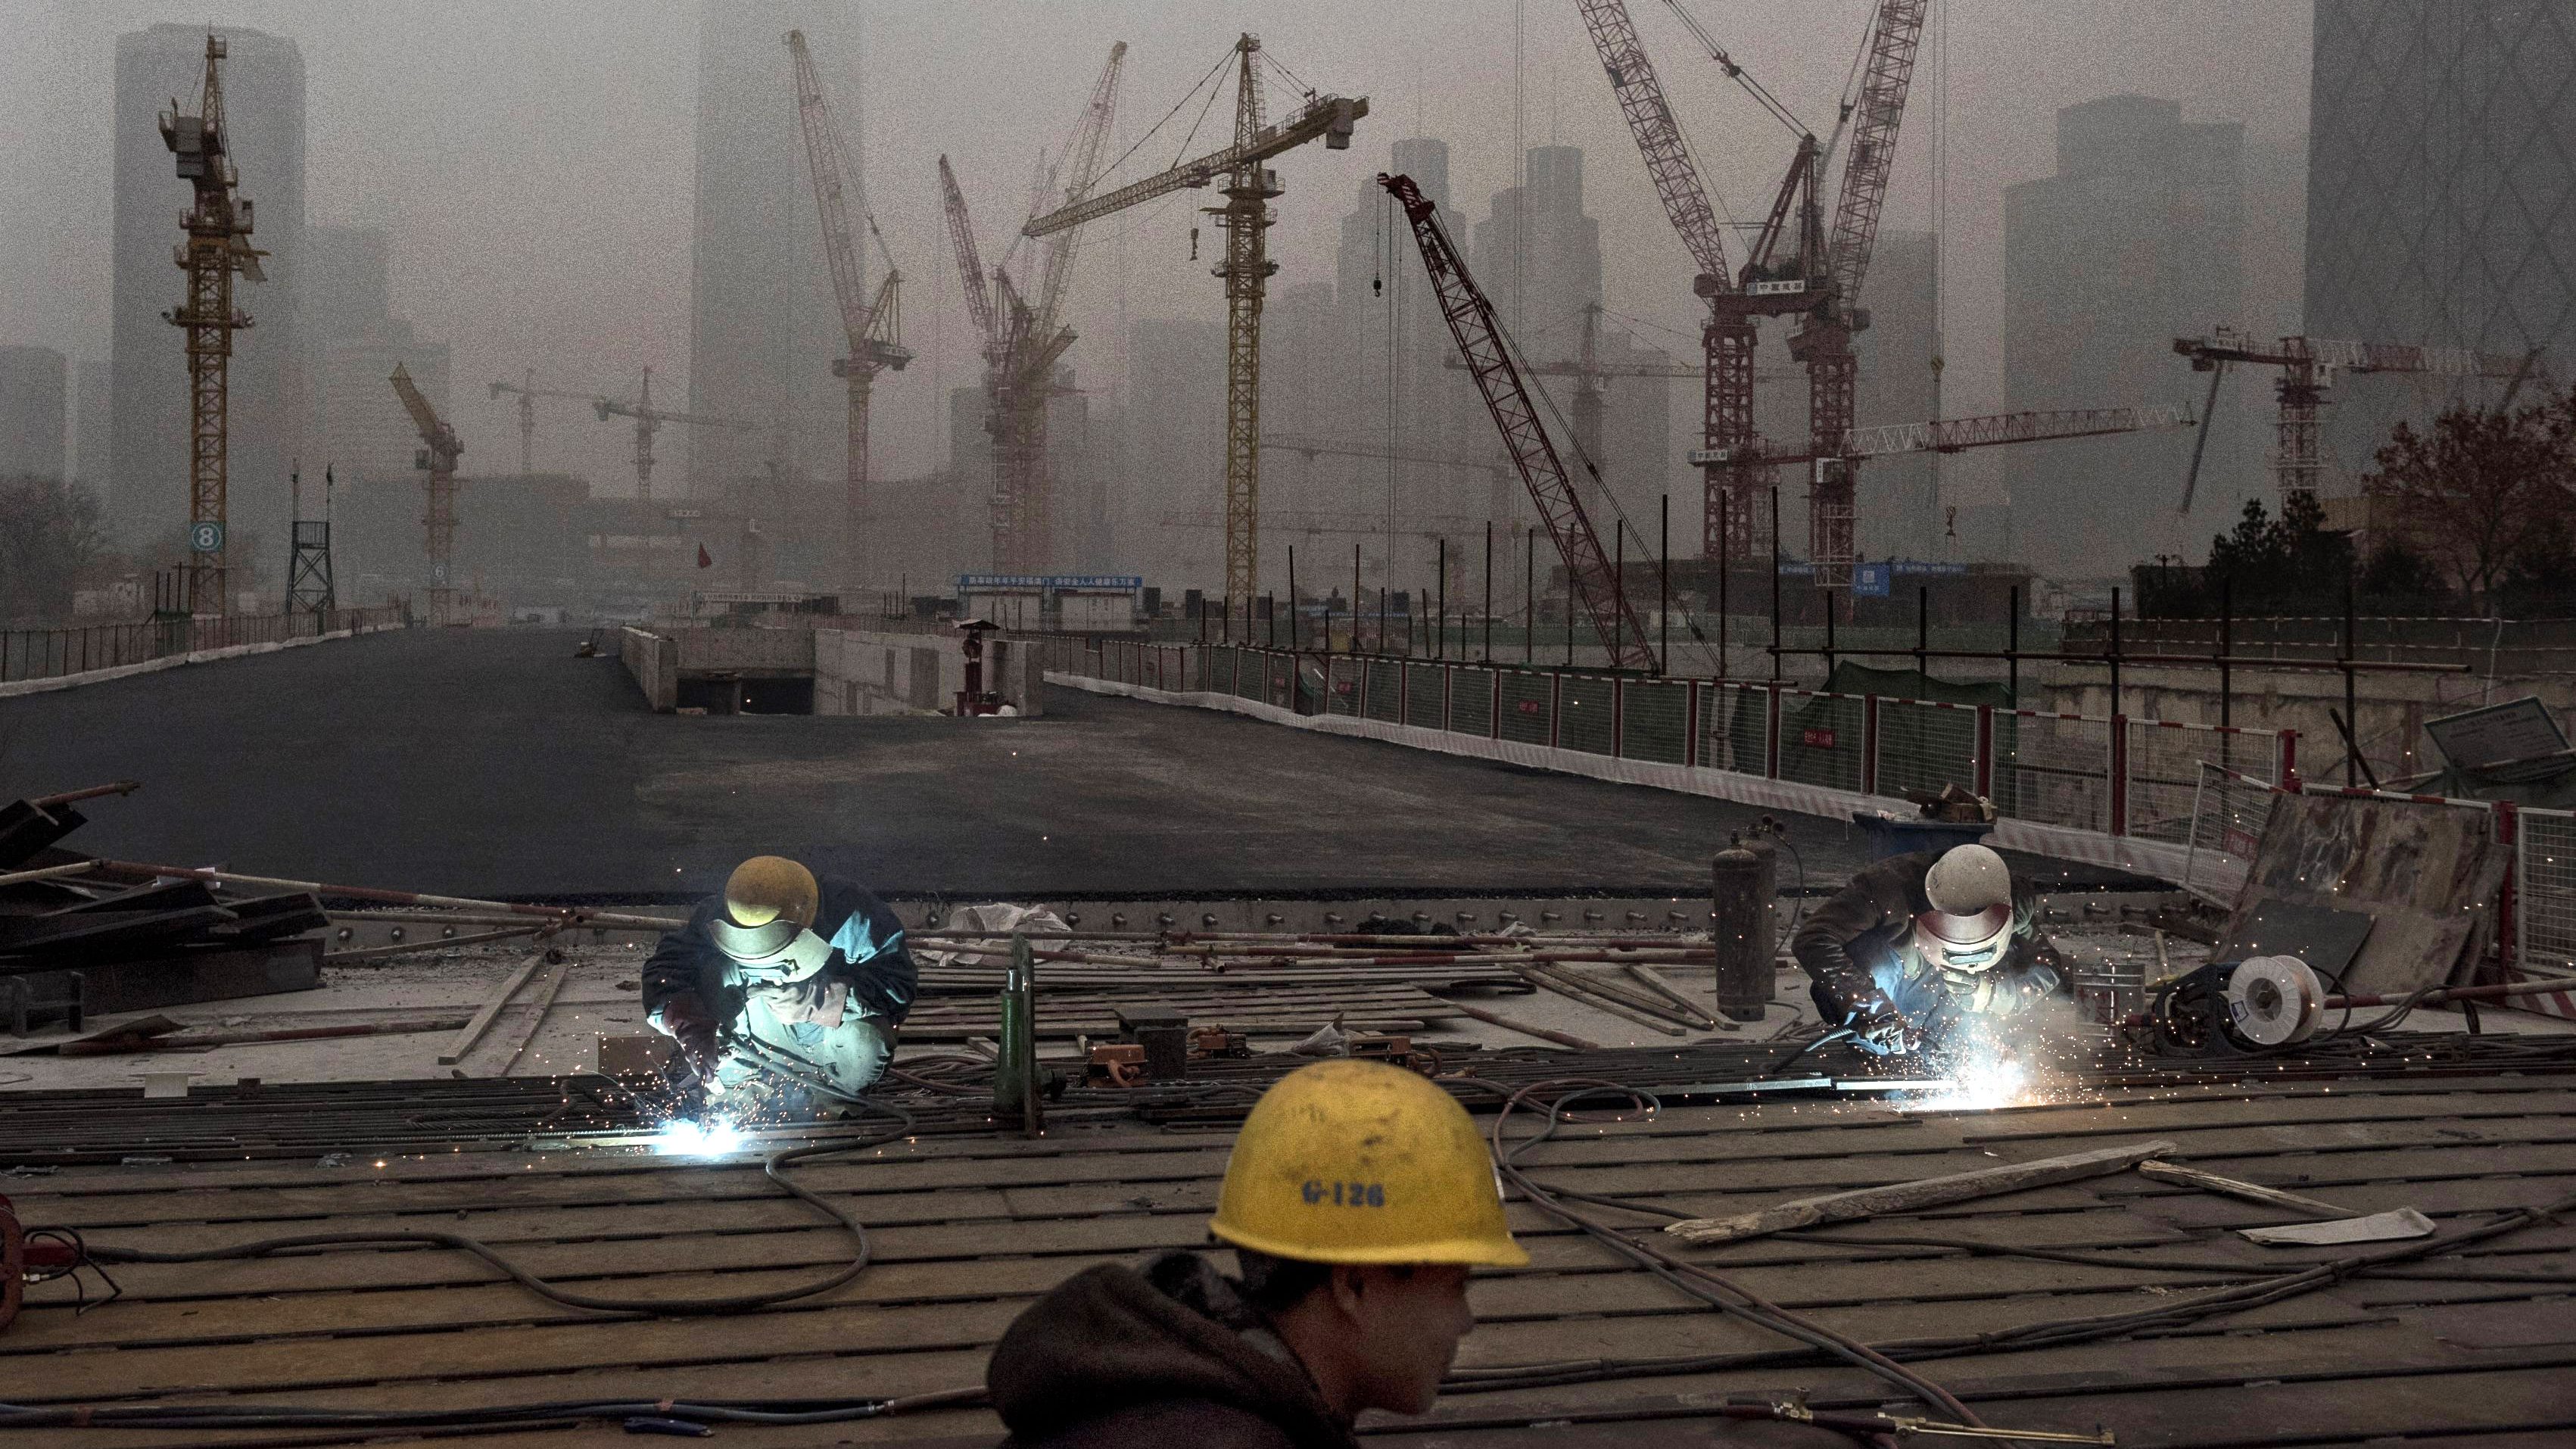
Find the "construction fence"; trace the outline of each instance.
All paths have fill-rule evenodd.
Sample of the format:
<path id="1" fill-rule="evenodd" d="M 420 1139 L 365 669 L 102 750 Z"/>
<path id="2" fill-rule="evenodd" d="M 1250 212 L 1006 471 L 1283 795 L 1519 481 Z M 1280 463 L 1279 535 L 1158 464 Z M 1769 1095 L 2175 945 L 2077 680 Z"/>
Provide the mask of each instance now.
<path id="1" fill-rule="evenodd" d="M 0 683 L 58 678 L 209 651 L 325 637 L 336 633 L 361 632 L 405 623 L 407 617 L 401 605 L 370 608 L 306 611 L 269 615 L 186 618 L 63 628 L 0 630 Z"/>
<path id="2" fill-rule="evenodd" d="M 2296 733 L 2120 717 L 2102 718 L 1804 689 L 1771 682 L 1660 678 L 1372 655 L 1067 637 L 1052 641 L 1048 668 L 1068 675 L 1163 692 L 1223 696 L 1299 716 L 1335 716 L 1609 760 L 1675 767 L 1804 788 L 1825 809 L 1878 807 L 1907 792 L 1955 785 L 1993 800 L 2000 819 L 2112 839 L 2170 844 L 2173 861 L 2191 843 L 2204 766 L 2280 779 L 2294 776 Z"/>

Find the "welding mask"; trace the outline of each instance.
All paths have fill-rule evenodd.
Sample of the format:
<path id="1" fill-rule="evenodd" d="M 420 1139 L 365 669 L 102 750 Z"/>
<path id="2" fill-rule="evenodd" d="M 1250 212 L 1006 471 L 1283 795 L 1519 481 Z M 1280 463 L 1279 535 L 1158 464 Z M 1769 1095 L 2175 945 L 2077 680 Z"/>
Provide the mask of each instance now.
<path id="1" fill-rule="evenodd" d="M 2003 961 L 2013 925 L 2013 911 L 2009 905 L 1993 905 L 1971 914 L 1954 914 L 1934 908 L 1918 914 L 1914 923 L 1914 943 L 1927 964 L 1948 973 L 1982 973 Z"/>
<path id="2" fill-rule="evenodd" d="M 796 983 L 813 977 L 827 965 L 834 948 L 810 927 L 785 918 L 754 927 L 740 926 L 720 916 L 708 928 L 718 947 L 732 961 L 741 980 L 747 984 L 775 985 Z"/>

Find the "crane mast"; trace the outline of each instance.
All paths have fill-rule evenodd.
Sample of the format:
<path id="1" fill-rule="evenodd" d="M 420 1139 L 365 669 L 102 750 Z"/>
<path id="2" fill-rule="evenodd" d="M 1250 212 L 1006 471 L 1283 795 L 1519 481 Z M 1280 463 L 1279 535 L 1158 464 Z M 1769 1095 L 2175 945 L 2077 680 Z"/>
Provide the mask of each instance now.
<path id="1" fill-rule="evenodd" d="M 1852 110 L 1843 182 L 1825 254 L 1830 281 L 1790 343 L 1792 356 L 1809 368 L 1810 448 L 1816 456 L 1810 491 L 1810 555 L 1820 589 L 1848 588 L 1855 551 L 1857 459 L 1829 455 L 1852 430 L 1855 416 L 1856 366 L 1851 337 L 1867 323 L 1857 301 L 1871 255 L 1894 157 L 1900 122 L 1930 0 L 1879 0 L 1869 31 L 1857 98 Z"/>
<path id="2" fill-rule="evenodd" d="M 1697 268 L 1692 290 L 1710 309 L 1703 331 L 1703 451 L 1733 460 L 1704 470 L 1703 556 L 1714 568 L 1768 551 L 1756 534 L 1762 517 L 1754 502 L 1769 486 L 1753 412 L 1757 315 L 1787 309 L 1775 301 L 1749 298 L 1728 269 L 1720 228 L 1705 184 L 1623 0 L 1578 0 L 1578 9 L 1667 216 Z"/>
<path id="3" fill-rule="evenodd" d="M 846 340 L 847 354 L 833 363 L 834 374 L 847 382 L 847 413 L 843 564 L 846 581 L 854 590 L 868 579 L 870 570 L 869 427 L 873 379 L 880 370 L 902 370 L 913 354 L 900 343 L 898 319 L 899 274 L 891 265 L 873 298 L 866 287 L 861 257 L 849 220 L 845 198 L 849 172 L 840 137 L 802 31 L 791 30 L 785 40 L 792 54 L 798 119 L 821 226 L 826 257 Z"/>
<path id="4" fill-rule="evenodd" d="M 389 380 L 423 442 L 418 461 L 425 474 L 425 545 L 430 574 L 429 617 L 434 626 L 464 623 L 455 606 L 456 591 L 451 578 L 452 551 L 455 526 L 455 468 L 463 450 L 451 425 L 439 416 L 399 361 Z"/>
<path id="5" fill-rule="evenodd" d="M 228 55 L 228 42 L 210 32 L 205 40 L 203 85 L 197 113 L 180 112 L 176 100 L 158 122 L 179 178 L 191 183 L 194 203 L 180 221 L 186 238 L 173 258 L 186 277 L 186 299 L 163 318 L 184 331 L 191 384 L 189 560 L 184 572 L 188 610 L 230 613 L 233 603 L 227 572 L 228 374 L 233 332 L 252 326 L 250 315 L 234 306 L 234 276 L 264 281 L 259 256 L 247 241 L 253 231 L 253 203 L 239 194 L 224 117 L 219 64 Z"/>
<path id="6" fill-rule="evenodd" d="M 1261 42 L 1247 32 L 1235 43 L 1237 94 L 1234 136 L 1229 146 L 1103 195 L 1069 201 L 1023 227 L 1023 237 L 1045 238 L 1178 190 L 1223 181 L 1224 205 L 1207 209 L 1227 238 L 1224 258 L 1212 271 L 1225 285 L 1228 307 L 1227 415 L 1225 485 L 1226 597 L 1249 600 L 1258 590 L 1259 333 L 1268 277 L 1278 269 L 1267 255 L 1266 232 L 1273 219 L 1268 202 L 1285 192 L 1276 173 L 1262 163 L 1311 140 L 1323 139 L 1328 149 L 1347 149 L 1355 120 L 1367 112 L 1367 99 L 1316 95 L 1283 121 L 1265 125 L 1255 66 Z"/>
<path id="7" fill-rule="evenodd" d="M 1556 450 L 1539 419 L 1532 398 L 1505 345 L 1492 306 L 1438 222 L 1435 208 L 1409 176 L 1381 174 L 1377 179 L 1403 209 L 1423 257 L 1444 318 L 1542 520 L 1566 565 L 1570 608 L 1581 607 L 1614 668 L 1649 669 L 1657 664 L 1653 649 Z"/>

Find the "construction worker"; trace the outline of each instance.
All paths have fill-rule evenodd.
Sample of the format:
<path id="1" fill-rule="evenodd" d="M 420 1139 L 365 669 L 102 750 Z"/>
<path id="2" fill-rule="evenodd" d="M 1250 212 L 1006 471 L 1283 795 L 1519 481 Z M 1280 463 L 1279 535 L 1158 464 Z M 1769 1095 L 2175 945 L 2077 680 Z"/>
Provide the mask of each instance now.
<path id="1" fill-rule="evenodd" d="M 1791 939 L 1792 953 L 1811 978 L 1811 993 L 1825 1022 L 1851 1030 L 1857 1043 L 1877 1054 L 1903 1054 L 1937 1045 L 1966 1020 L 2009 1018 L 2044 1000 L 2070 995 L 2070 977 L 2053 949 L 2033 931 L 2033 894 L 1995 851 L 1981 844 L 1963 844 L 1941 852 L 1923 852 L 1884 859 L 1865 868 L 1807 918 Z"/>
<path id="2" fill-rule="evenodd" d="M 1269 1088 L 1247 1117 L 1228 1163 L 1209 1232 L 1233 1247 L 1240 1275 L 1228 1278 L 1199 1253 L 1165 1253 L 1138 1270 L 1112 1265 L 1090 1268 L 1061 1284 L 1015 1320 L 990 1357 L 989 1396 L 1021 1449 L 1117 1449 L 1351 1446 L 1353 1419 L 1367 1408 L 1408 1415 L 1428 1411 L 1460 1341 L 1473 1326 L 1465 1289 L 1473 1266 L 1523 1266 L 1530 1260 L 1506 1230 L 1493 1162 L 1476 1125 L 1449 1094 L 1417 1074 L 1381 1063 L 1339 1059 L 1302 1066 Z"/>
<path id="3" fill-rule="evenodd" d="M 822 878 L 797 861 L 767 855 L 747 859 L 731 873 L 723 892 L 700 903 L 683 929 L 664 937 L 643 968 L 640 987 L 648 1020 L 673 1040 L 700 1083 L 715 1096 L 755 1084 L 795 1107 L 827 1105 L 814 1097 L 855 1096 L 880 1078 L 916 991 L 917 969 L 905 946 L 902 925 L 881 900 L 849 880 Z"/>

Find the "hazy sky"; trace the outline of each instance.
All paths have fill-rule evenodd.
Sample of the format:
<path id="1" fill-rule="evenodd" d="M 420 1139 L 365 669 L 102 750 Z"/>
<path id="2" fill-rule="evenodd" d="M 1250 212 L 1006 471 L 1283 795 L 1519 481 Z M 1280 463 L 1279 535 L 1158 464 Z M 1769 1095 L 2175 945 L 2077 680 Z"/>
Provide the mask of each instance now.
<path id="1" fill-rule="evenodd" d="M 308 220 L 393 226 L 395 310 L 454 347 L 455 420 L 473 459 L 516 460 L 515 414 L 480 386 L 533 365 L 541 376 L 614 388 L 649 362 L 673 399 L 686 396 L 697 3 L 678 0 L 0 0 L 10 42 L 0 52 L 0 268 L 22 282 L 0 294 L 0 340 L 103 357 L 109 332 L 110 120 L 114 36 L 155 22 L 217 22 L 269 30 L 299 44 L 308 72 Z M 879 470 L 914 474 L 944 451 L 939 392 L 973 381 L 971 344 L 940 225 L 933 161 L 944 150 L 961 170 L 990 259 L 1018 218 L 1039 148 L 1059 147 L 1113 40 L 1130 41 L 1119 146 L 1159 120 L 1246 28 L 1309 85 L 1372 99 L 1352 151 L 1310 147 L 1283 160 L 1274 286 L 1331 277 L 1339 217 L 1395 138 L 1428 133 L 1451 141 L 1454 195 L 1473 218 L 1513 176 L 1516 28 L 1522 136 L 1584 146 L 1591 212 L 1602 220 L 1611 309 L 1693 329 L 1685 255 L 1657 206 L 1570 0 L 1298 0 L 1291 4 L 1130 0 L 856 0 L 865 54 L 816 57 L 860 105 L 871 203 L 906 274 L 905 335 L 923 361 L 878 390 Z M 2056 108 L 2124 90 L 2180 100 L 2188 119 L 2243 121 L 2251 144 L 2290 142 L 2307 126 L 2308 0 L 1937 0 L 1884 225 L 1923 228 L 1933 220 L 1928 145 L 1940 119 L 1949 148 L 1946 411 L 1958 416 L 2000 407 L 2002 186 L 2052 172 Z M 1095 234 L 1075 281 L 1076 361 L 1094 391 L 1113 387 L 1107 342 L 1120 316 L 1223 316 L 1219 283 L 1186 258 L 1200 193 L 1185 193 Z M 1709 30 L 1820 133 L 1856 52 L 1870 0 L 1688 0 Z M 1791 140 L 1700 56 L 1663 0 L 1629 1 L 1712 182 L 1737 216 L 1759 210 Z M 538 434 L 539 467 L 581 470 L 611 490 L 627 477 L 625 432 L 568 414 Z M 1114 179 L 1135 179 L 1175 159 L 1168 129 Z M 1221 105 L 1191 151 L 1209 150 L 1227 124 Z"/>

